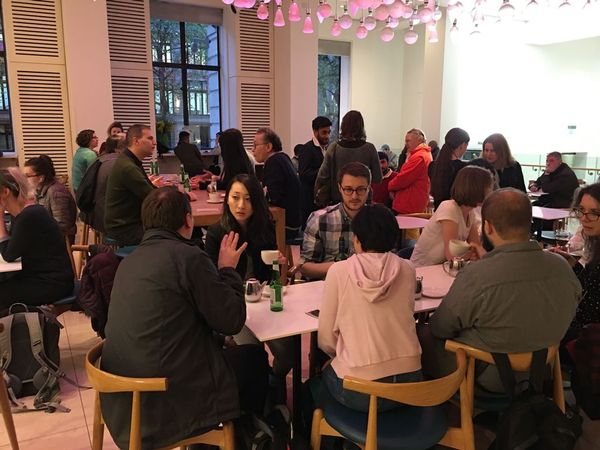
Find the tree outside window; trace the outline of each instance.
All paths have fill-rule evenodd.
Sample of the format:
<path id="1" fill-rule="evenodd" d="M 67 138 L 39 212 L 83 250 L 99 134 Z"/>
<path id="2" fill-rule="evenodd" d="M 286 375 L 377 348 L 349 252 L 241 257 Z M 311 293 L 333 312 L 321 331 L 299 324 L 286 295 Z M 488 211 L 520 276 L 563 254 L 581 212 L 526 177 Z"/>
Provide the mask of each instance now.
<path id="1" fill-rule="evenodd" d="M 203 148 L 213 148 L 215 144 L 215 135 L 220 129 L 220 104 L 218 27 L 211 25 L 156 19 L 152 19 L 151 23 L 155 102 L 155 111 L 157 123 L 157 138 L 159 144 L 171 149 L 176 145 L 179 131 L 186 128 L 191 134 L 191 141 Z"/>
<path id="2" fill-rule="evenodd" d="M 341 78 L 341 57 L 334 55 L 318 55 L 318 115 L 328 117 L 332 122 L 330 142 L 334 142 L 338 139 L 340 116 L 340 100 Z"/>

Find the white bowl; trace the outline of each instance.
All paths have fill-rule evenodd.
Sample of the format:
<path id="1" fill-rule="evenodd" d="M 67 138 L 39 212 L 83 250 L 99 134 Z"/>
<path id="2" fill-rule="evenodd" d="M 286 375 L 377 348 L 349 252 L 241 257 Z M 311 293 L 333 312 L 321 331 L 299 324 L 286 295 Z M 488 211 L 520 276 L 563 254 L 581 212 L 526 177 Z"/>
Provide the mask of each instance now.
<path id="1" fill-rule="evenodd" d="M 277 250 L 262 250 L 261 253 L 261 258 L 263 262 L 267 265 L 272 265 L 274 261 L 277 261 L 279 257 L 279 251 Z"/>
<path id="2" fill-rule="evenodd" d="M 456 239 L 452 239 L 449 243 L 449 248 L 450 254 L 456 257 L 462 256 L 469 251 L 471 247 L 468 242 Z"/>

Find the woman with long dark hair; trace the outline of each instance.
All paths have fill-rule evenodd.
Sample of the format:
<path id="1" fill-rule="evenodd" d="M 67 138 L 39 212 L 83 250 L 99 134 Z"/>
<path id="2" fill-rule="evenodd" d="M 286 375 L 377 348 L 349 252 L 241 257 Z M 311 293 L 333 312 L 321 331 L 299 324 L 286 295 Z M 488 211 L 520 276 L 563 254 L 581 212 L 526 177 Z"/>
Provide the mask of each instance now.
<path id="1" fill-rule="evenodd" d="M 519 190 L 526 192 L 523 174 L 520 164 L 513 158 L 510 148 L 506 139 L 501 133 L 496 133 L 489 136 L 484 140 L 482 152 L 481 156 L 494 165 L 499 177 L 499 184 L 500 188 L 512 187 Z"/>
<path id="2" fill-rule="evenodd" d="M 366 140 L 366 135 L 363 117 L 359 111 L 351 110 L 342 119 L 340 135 L 340 139 L 329 146 L 325 155 L 324 160 L 319 170 L 315 184 L 315 202 L 319 207 L 341 202 L 341 196 L 337 184 L 337 172 L 349 162 L 361 162 L 370 169 L 372 177 L 372 183 L 381 183 L 382 175 L 378 153 L 374 145 Z"/>
<path id="3" fill-rule="evenodd" d="M 51 158 L 45 155 L 41 155 L 38 157 L 31 158 L 25 162 L 24 169 L 24 173 L 28 179 L 31 187 L 35 190 L 35 199 L 36 203 L 45 207 L 58 224 L 60 230 L 73 243 L 77 229 L 76 224 L 77 207 L 74 199 L 68 189 L 60 182 L 56 178 L 56 172 Z"/>
<path id="4" fill-rule="evenodd" d="M 238 174 L 233 177 L 225 193 L 225 199 L 221 221 L 208 228 L 206 239 L 206 250 L 212 260 L 217 264 L 220 244 L 224 235 L 232 231 L 240 235 L 238 246 L 241 246 L 245 241 L 249 246 L 241 256 L 236 270 L 244 280 L 251 278 L 256 278 L 262 281 L 269 281 L 272 269 L 261 261 L 261 250 L 272 250 L 277 249 L 274 224 L 260 184 L 254 175 Z"/>
<path id="5" fill-rule="evenodd" d="M 219 190 L 226 189 L 229 185 L 231 180 L 238 174 L 243 174 L 254 175 L 254 169 L 246 151 L 244 146 L 242 133 L 237 129 L 231 128 L 221 133 L 219 137 L 219 145 L 221 149 L 221 156 L 223 160 L 223 170 L 217 184 Z"/>
<path id="6" fill-rule="evenodd" d="M 34 204 L 29 198 L 29 186 L 26 178 L 15 166 L 7 169 L 0 169 L 0 211 L 8 211 L 11 217 L 11 226 L 9 234 L 4 220 L 0 220 L 0 254 L 5 261 L 12 262 L 20 259 L 22 263 L 22 271 L 0 274 L 0 309 L 4 309 L 15 303 L 21 303 L 38 306 L 55 302 L 72 293 L 74 277 L 64 238 L 56 222 L 43 206 Z"/>
<path id="7" fill-rule="evenodd" d="M 581 231 L 584 241 L 584 249 L 585 265 L 568 253 L 556 248 L 550 250 L 562 255 L 572 267 L 582 286 L 583 295 L 578 306 L 576 314 L 566 334 L 564 342 L 577 338 L 582 328 L 589 323 L 600 323 L 600 183 L 595 183 L 580 189 L 573 203 L 572 216 L 578 219 L 581 225 Z"/>
<path id="8" fill-rule="evenodd" d="M 435 210 L 444 201 L 450 199 L 450 190 L 458 171 L 467 165 L 461 158 L 466 151 L 470 138 L 467 132 L 460 128 L 453 128 L 447 132 L 444 143 L 437 158 L 432 164 L 431 179 L 431 194 L 433 197 Z"/>

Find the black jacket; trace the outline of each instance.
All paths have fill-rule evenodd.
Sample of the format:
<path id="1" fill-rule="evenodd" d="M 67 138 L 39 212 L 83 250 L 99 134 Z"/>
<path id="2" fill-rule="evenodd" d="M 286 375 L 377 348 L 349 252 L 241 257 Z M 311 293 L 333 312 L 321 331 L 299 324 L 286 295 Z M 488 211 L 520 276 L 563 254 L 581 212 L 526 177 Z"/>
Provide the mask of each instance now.
<path id="1" fill-rule="evenodd" d="M 248 242 L 248 247 L 241 256 L 235 271 L 239 274 L 243 281 L 246 277 L 248 266 L 248 258 L 252 259 L 253 277 L 263 282 L 270 281 L 272 272 L 272 267 L 264 264 L 261 257 L 261 250 L 276 250 L 277 246 L 275 236 L 275 231 L 273 226 L 272 233 L 272 240 L 264 245 L 256 246 L 252 241 L 247 239 L 246 236 L 240 236 L 238 243 L 238 249 L 244 242 Z M 216 267 L 217 265 L 220 246 L 222 239 L 227 232 L 219 222 L 208 227 L 206 238 L 206 251 Z"/>
<path id="2" fill-rule="evenodd" d="M 574 192 L 579 186 L 578 178 L 571 168 L 566 163 L 562 163 L 556 170 L 549 174 L 544 174 L 537 179 L 535 183 L 537 187 L 547 194 L 540 197 L 534 204 L 540 206 L 559 208 L 569 208 L 571 204 Z"/>
<path id="3" fill-rule="evenodd" d="M 300 181 L 293 165 L 288 155 L 282 151 L 273 154 L 264 162 L 263 184 L 267 189 L 267 197 L 269 204 L 285 209 L 285 222 L 286 228 L 297 228 L 301 226 L 300 202 Z"/>
<path id="4" fill-rule="evenodd" d="M 305 222 L 309 214 L 317 208 L 314 202 L 314 188 L 318 172 L 323 162 L 324 157 L 321 148 L 314 145 L 313 141 L 309 140 L 300 150 L 298 156 L 299 165 L 298 170 L 299 177 L 301 184 L 301 198 L 302 204 L 303 222 Z"/>
<path id="5" fill-rule="evenodd" d="M 499 179 L 499 188 L 506 188 L 510 187 L 526 192 L 525 184 L 521 167 L 519 163 L 515 161 L 513 165 L 507 167 L 501 170 L 497 170 L 498 175 Z"/>
<path id="6" fill-rule="evenodd" d="M 103 369 L 119 375 L 135 377 L 166 377 L 168 381 L 168 392 L 142 395 L 142 449 L 165 446 L 239 415 L 239 396 L 234 373 L 224 358 L 222 347 L 214 336 L 215 332 L 230 335 L 238 333 L 244 325 L 246 314 L 242 282 L 235 270 L 228 268 L 217 271 L 205 252 L 176 233 L 159 230 L 149 230 L 136 250 L 121 262 L 114 281 L 106 329 L 106 338 L 101 365 Z M 101 394 L 102 415 L 119 448 L 127 448 L 129 439 L 131 394 Z"/>
<path id="7" fill-rule="evenodd" d="M 203 174 L 205 167 L 200 153 L 196 145 L 189 143 L 184 143 L 180 142 L 174 150 L 175 154 L 183 165 L 187 174 L 191 177 Z"/>

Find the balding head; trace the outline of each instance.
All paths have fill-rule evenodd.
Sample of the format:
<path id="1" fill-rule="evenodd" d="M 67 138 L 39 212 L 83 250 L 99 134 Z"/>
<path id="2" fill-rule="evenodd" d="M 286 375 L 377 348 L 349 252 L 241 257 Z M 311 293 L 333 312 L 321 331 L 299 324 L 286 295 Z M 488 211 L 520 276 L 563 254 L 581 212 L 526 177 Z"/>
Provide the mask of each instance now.
<path id="1" fill-rule="evenodd" d="M 511 188 L 504 188 L 492 192 L 484 201 L 482 207 L 482 220 L 487 222 L 493 227 L 495 232 L 502 241 L 528 241 L 530 233 L 532 214 L 532 209 L 530 201 L 526 194 L 521 191 Z"/>

